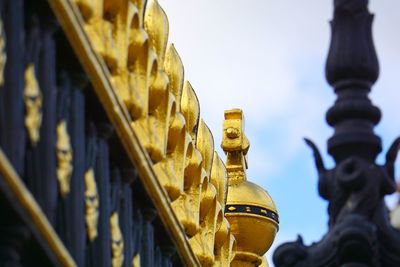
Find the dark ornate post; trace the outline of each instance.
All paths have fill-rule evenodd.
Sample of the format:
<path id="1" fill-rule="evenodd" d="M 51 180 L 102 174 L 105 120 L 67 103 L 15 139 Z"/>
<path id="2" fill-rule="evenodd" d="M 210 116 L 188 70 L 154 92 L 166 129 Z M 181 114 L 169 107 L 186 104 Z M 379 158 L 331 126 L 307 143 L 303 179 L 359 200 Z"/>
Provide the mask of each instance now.
<path id="1" fill-rule="evenodd" d="M 329 216 L 329 231 L 320 242 L 308 246 L 304 246 L 300 237 L 296 242 L 283 244 L 274 252 L 275 266 L 400 266 L 400 233 L 391 226 L 388 217 L 388 212 L 384 202 L 384 196 L 395 192 L 394 173 L 394 162 L 396 158 L 399 144 L 399 138 L 394 142 L 386 155 L 386 163 L 382 167 L 374 162 L 381 151 L 381 140 L 374 132 L 374 127 L 380 120 L 380 110 L 372 104 L 368 97 L 371 87 L 378 78 L 379 70 L 378 62 L 373 42 L 371 29 L 373 17 L 368 10 L 368 0 L 335 0 L 331 43 L 326 65 L 326 76 L 330 85 L 334 88 L 337 98 L 334 104 L 328 111 L 326 116 L 328 124 L 334 128 L 334 134 L 328 141 L 328 152 L 335 158 L 336 166 L 330 170 L 325 169 L 322 158 L 317 148 L 310 140 L 306 140 L 313 150 L 319 175 L 318 189 L 321 196 L 329 202 L 328 210 Z"/>

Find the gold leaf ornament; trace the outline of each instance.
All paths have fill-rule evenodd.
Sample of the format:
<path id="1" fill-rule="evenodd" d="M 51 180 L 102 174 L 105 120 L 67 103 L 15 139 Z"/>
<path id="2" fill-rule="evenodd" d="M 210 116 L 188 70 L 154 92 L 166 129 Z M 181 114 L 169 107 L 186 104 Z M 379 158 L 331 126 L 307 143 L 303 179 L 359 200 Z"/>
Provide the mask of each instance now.
<path id="1" fill-rule="evenodd" d="M 170 89 L 174 96 L 179 110 L 180 112 L 180 105 L 182 94 L 184 78 L 184 67 L 181 59 L 173 44 L 168 47 L 165 60 L 164 65 L 165 70 L 169 78 L 170 84 Z"/>
<path id="2" fill-rule="evenodd" d="M 112 251 L 112 267 L 121 267 L 124 261 L 124 256 L 123 252 L 124 246 L 124 242 L 122 234 L 119 223 L 119 219 L 118 214 L 117 212 L 113 212 L 110 218 L 111 241 Z"/>
<path id="3" fill-rule="evenodd" d="M 25 126 L 27 130 L 28 136 L 31 143 L 34 147 L 40 139 L 40 129 L 42 122 L 42 94 L 36 77 L 34 64 L 29 64 L 26 69 L 24 76 L 25 80 L 24 97 L 25 107 L 26 111 L 25 118 Z"/>
<path id="4" fill-rule="evenodd" d="M 85 177 L 84 175 L 86 189 L 85 192 L 85 209 L 86 207 L 85 218 L 86 224 L 88 237 L 91 242 L 97 237 L 98 233 L 97 228 L 98 224 L 99 210 L 99 197 L 96 183 L 93 169 L 91 168 L 85 172 Z"/>
<path id="5" fill-rule="evenodd" d="M 57 177 L 59 184 L 60 193 L 63 198 L 70 192 L 70 181 L 73 169 L 72 161 L 73 159 L 73 153 L 70 141 L 70 138 L 67 129 L 67 124 L 65 120 L 61 120 L 57 126 L 57 142 L 56 146 L 57 160 Z"/>

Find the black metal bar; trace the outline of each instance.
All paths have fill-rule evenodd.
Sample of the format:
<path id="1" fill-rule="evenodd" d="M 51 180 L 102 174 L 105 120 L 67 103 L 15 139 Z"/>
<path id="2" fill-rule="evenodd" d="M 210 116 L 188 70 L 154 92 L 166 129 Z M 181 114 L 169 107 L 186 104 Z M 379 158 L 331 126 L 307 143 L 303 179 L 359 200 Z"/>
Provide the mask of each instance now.
<path id="1" fill-rule="evenodd" d="M 304 245 L 300 237 L 297 241 L 283 244 L 274 251 L 274 262 L 277 267 L 299 266 L 333 266 L 400 266 L 400 233 L 391 226 L 388 217 L 388 210 L 384 201 L 384 196 L 395 192 L 394 171 L 394 162 L 397 156 L 400 140 L 395 140 L 386 155 L 386 163 L 382 166 L 374 162 L 381 149 L 381 140 L 374 132 L 374 126 L 380 121 L 380 110 L 373 105 L 368 97 L 371 87 L 378 78 L 379 68 L 371 31 L 373 16 L 368 12 L 368 0 L 334 0 L 334 18 L 332 22 L 332 38 L 326 66 L 326 76 L 329 83 L 334 87 L 337 99 L 327 113 L 327 121 L 335 130 L 334 134 L 328 141 L 328 152 L 335 158 L 336 166 L 328 171 L 324 166 L 323 161 L 318 149 L 310 140 L 305 140 L 314 152 L 315 160 L 319 176 L 318 187 L 320 195 L 329 202 L 328 210 L 329 216 L 329 230 L 322 240 L 309 246 Z"/>

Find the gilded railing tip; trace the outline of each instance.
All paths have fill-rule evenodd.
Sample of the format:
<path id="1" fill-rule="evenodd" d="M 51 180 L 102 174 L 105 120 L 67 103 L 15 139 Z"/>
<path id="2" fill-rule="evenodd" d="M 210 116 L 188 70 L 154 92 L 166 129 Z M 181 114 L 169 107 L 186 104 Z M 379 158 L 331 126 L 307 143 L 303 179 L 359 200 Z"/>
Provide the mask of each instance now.
<path id="1" fill-rule="evenodd" d="M 229 184 L 226 204 L 225 215 L 232 226 L 232 231 L 237 242 L 237 248 L 236 255 L 231 266 L 259 266 L 262 262 L 262 257 L 271 246 L 279 227 L 279 220 L 276 207 L 272 199 L 266 191 L 257 185 L 248 181 L 246 176 L 247 162 L 246 157 L 249 147 L 249 142 L 244 132 L 244 117 L 242 109 L 231 109 L 225 111 L 224 115 L 222 148 L 224 149 L 227 157 L 226 162 Z"/>

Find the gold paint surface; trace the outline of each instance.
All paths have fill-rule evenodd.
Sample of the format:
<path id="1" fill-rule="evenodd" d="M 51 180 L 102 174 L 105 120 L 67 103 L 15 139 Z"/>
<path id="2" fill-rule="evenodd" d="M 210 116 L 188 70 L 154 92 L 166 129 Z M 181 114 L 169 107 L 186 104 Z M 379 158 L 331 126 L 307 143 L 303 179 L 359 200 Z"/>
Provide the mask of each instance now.
<path id="1" fill-rule="evenodd" d="M 269 267 L 269 266 L 266 256 L 263 256 L 262 258 L 262 262 L 260 266 L 261 267 Z"/>
<path id="2" fill-rule="evenodd" d="M 73 153 L 70 141 L 70 138 L 67 129 L 67 124 L 65 120 L 61 120 L 58 124 L 56 129 L 57 135 L 56 153 L 57 155 L 57 177 L 61 196 L 64 197 L 70 192 L 70 181 L 73 169 L 72 161 L 73 159 Z"/>
<path id="3" fill-rule="evenodd" d="M 227 197 L 227 169 L 214 151 L 214 142 L 211 134 L 204 122 L 200 120 L 200 110 L 198 100 L 190 83 L 184 80 L 184 69 L 181 58 L 173 45 L 168 45 L 168 36 L 169 28 L 167 16 L 156 0 L 144 1 L 138 0 L 113 2 L 108 0 L 99 1 L 81 0 L 49 0 L 86 71 L 90 76 L 93 86 L 118 134 L 131 160 L 137 168 L 143 183 L 159 212 L 160 217 L 175 240 L 178 250 L 187 266 L 228 266 L 233 259 L 235 252 L 235 239 L 231 233 L 229 223 L 223 215 Z"/>
<path id="4" fill-rule="evenodd" d="M 111 236 L 112 258 L 112 267 L 120 267 L 123 265 L 124 257 L 123 248 L 124 250 L 124 242 L 121 230 L 120 230 L 118 213 L 114 211 L 110 217 L 110 226 Z"/>
<path id="5" fill-rule="evenodd" d="M 113 84 L 111 84 L 109 71 L 98 52 L 93 49 L 92 43 L 96 41 L 87 34 L 85 29 L 89 20 L 84 17 L 76 4 L 69 0 L 50 0 L 49 2 L 72 46 L 82 64 L 84 69 L 89 76 L 94 89 L 118 134 L 129 158 L 137 169 L 141 180 L 151 199 L 158 210 L 160 218 L 171 235 L 175 243 L 184 263 L 188 266 L 199 266 L 199 262 L 189 244 L 187 237 L 172 208 L 172 204 L 165 190 L 162 186 L 158 176 L 155 172 L 156 168 L 153 164 L 152 160 L 146 151 L 136 131 L 131 127 L 132 123 L 129 112 L 125 106 L 116 95 Z M 93 4 L 97 7 L 102 7 L 101 1 L 85 1 Z M 162 118 L 166 118 L 167 114 L 161 110 L 158 115 Z M 171 101 L 169 100 L 168 105 L 171 106 Z M 167 119 L 166 128 L 169 124 Z M 133 1 L 136 3 L 140 1 Z"/>
<path id="6" fill-rule="evenodd" d="M 96 183 L 93 169 L 91 168 L 87 170 L 84 177 L 86 190 L 85 191 L 85 218 L 88 237 L 91 242 L 96 238 L 98 234 L 97 230 L 99 213 L 99 197 Z"/>
<path id="7" fill-rule="evenodd" d="M 27 67 L 25 71 L 24 77 L 25 81 L 24 96 L 25 108 L 26 112 L 25 119 L 25 126 L 27 130 L 29 139 L 34 147 L 40 139 L 40 129 L 42 121 L 42 94 L 36 77 L 34 64 L 30 63 Z"/>
<path id="8" fill-rule="evenodd" d="M 132 267 L 141 267 L 140 254 L 138 254 L 134 256 L 133 259 L 132 263 Z"/>
<path id="9" fill-rule="evenodd" d="M 196 94 L 192 86 L 189 81 L 186 81 L 183 89 L 181 103 L 181 111 L 185 118 L 186 122 L 186 131 L 190 133 L 193 141 L 195 141 L 197 133 L 197 128 L 199 124 L 200 114 L 200 105 Z"/>
<path id="10" fill-rule="evenodd" d="M 277 222 L 270 218 L 259 215 L 251 206 L 259 207 L 261 213 L 267 214 L 267 210 L 277 213 L 276 207 L 272 199 L 266 191 L 254 183 L 247 181 L 246 172 L 248 165 L 246 157 L 250 144 L 244 132 L 244 119 L 243 112 L 239 109 L 225 110 L 225 119 L 223 125 L 223 134 L 222 147 L 227 156 L 226 165 L 229 183 L 226 205 L 244 205 L 244 211 L 239 211 L 234 207 L 230 207 L 225 215 L 231 226 L 231 231 L 235 237 L 237 244 L 237 249 L 235 257 L 230 266 L 259 266 L 262 262 L 262 257 L 270 247 L 278 230 L 278 226 Z"/>

